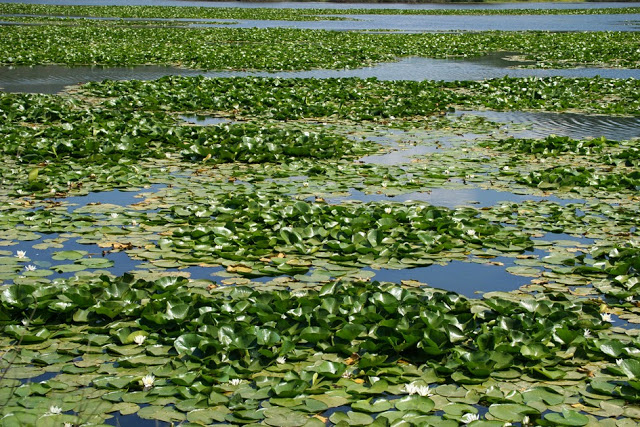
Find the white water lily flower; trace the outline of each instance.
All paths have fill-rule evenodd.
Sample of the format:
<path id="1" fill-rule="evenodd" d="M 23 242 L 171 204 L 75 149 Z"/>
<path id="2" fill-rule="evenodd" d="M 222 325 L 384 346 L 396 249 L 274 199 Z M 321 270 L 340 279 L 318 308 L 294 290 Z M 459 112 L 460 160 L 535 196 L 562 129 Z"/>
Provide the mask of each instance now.
<path id="1" fill-rule="evenodd" d="M 134 342 L 138 345 L 142 345 L 145 341 L 147 338 L 147 336 L 143 335 L 136 335 L 134 338 Z"/>
<path id="2" fill-rule="evenodd" d="M 621 364 L 625 361 L 622 359 L 616 359 L 616 364 L 617 366 L 621 366 Z"/>
<path id="3" fill-rule="evenodd" d="M 387 214 L 391 214 L 392 210 L 392 208 L 390 207 L 386 207 L 384 210 L 385 213 Z"/>
<path id="4" fill-rule="evenodd" d="M 502 169 L 502 170 L 506 171 L 510 169 L 509 166 L 505 165 Z"/>
<path id="5" fill-rule="evenodd" d="M 309 185 L 309 183 L 305 181 L 304 183 L 303 181 L 303 187 L 308 187 Z"/>
<path id="6" fill-rule="evenodd" d="M 141 381 L 145 389 L 148 389 L 152 387 L 155 381 L 155 377 L 153 375 L 149 374 L 143 377 L 142 377 Z"/>
<path id="7" fill-rule="evenodd" d="M 629 302 L 633 302 L 634 300 L 634 299 L 633 295 L 631 295 L 627 297 L 626 296 L 625 301 Z"/>
<path id="8" fill-rule="evenodd" d="M 479 416 L 478 414 L 466 413 L 461 418 L 461 422 L 465 423 L 463 424 L 468 424 L 474 421 L 479 420 Z"/>
<path id="9" fill-rule="evenodd" d="M 115 213 L 111 213 L 110 216 L 110 217 L 116 219 L 114 218 L 118 218 L 119 214 L 114 212 Z"/>
<path id="10" fill-rule="evenodd" d="M 425 396 L 429 396 L 433 394 L 429 386 L 419 385 L 414 384 L 416 383 L 409 383 L 404 386 L 406 392 L 410 395 L 417 394 L 424 397 Z"/>
<path id="11" fill-rule="evenodd" d="M 24 259 L 26 256 L 26 251 L 23 251 L 20 250 L 16 251 L 16 257 L 20 259 Z"/>
<path id="12" fill-rule="evenodd" d="M 382 182 L 382 184 L 381 184 L 383 188 L 386 188 L 387 187 L 387 183 L 386 182 Z"/>
<path id="13" fill-rule="evenodd" d="M 286 363 L 286 357 L 282 356 L 281 356 L 277 358 L 276 361 L 277 364 L 282 364 Z"/>
<path id="14" fill-rule="evenodd" d="M 25 271 L 35 271 L 37 269 L 36 266 L 32 265 L 28 265 L 26 266 L 25 267 Z"/>
<path id="15" fill-rule="evenodd" d="M 449 175 L 450 174 L 450 170 L 446 169 L 444 172 L 445 175 Z"/>
<path id="16" fill-rule="evenodd" d="M 49 413 L 52 414 L 61 414 L 62 412 L 62 408 L 54 405 L 53 405 L 49 407 Z"/>
<path id="17" fill-rule="evenodd" d="M 139 225 L 138 224 L 136 220 L 132 220 L 131 225 L 135 227 L 135 226 Z"/>
<path id="18" fill-rule="evenodd" d="M 472 237 L 476 235 L 476 231 L 472 229 L 468 229 L 466 232 L 467 235 Z"/>
<path id="19" fill-rule="evenodd" d="M 343 378 L 348 379 L 352 377 L 352 372 L 347 370 L 345 370 L 341 376 Z"/>
<path id="20" fill-rule="evenodd" d="M 591 336 L 591 331 L 587 329 L 586 329 L 583 334 L 584 338 L 590 338 Z"/>
<path id="21" fill-rule="evenodd" d="M 612 319 L 611 314 L 607 313 L 601 313 L 601 317 L 602 321 L 607 322 L 612 322 Z"/>
<path id="22" fill-rule="evenodd" d="M 521 423 L 523 425 L 521 426 L 529 425 L 530 421 L 529 416 L 524 416 L 524 417 Z"/>
<path id="23" fill-rule="evenodd" d="M 233 379 L 229 380 L 229 384 L 233 386 L 236 386 L 242 383 L 242 380 L 237 378 L 235 379 Z"/>

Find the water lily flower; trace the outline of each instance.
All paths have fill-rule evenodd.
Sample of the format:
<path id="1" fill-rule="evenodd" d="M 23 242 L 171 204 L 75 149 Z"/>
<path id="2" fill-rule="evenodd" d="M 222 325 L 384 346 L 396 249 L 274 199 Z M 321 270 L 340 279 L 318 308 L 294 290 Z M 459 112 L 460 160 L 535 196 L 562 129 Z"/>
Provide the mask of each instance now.
<path id="1" fill-rule="evenodd" d="M 142 345 L 145 341 L 147 337 L 148 336 L 142 335 L 136 335 L 134 338 L 134 342 L 138 345 Z"/>
<path id="2" fill-rule="evenodd" d="M 135 226 L 139 225 L 138 224 L 136 220 L 132 220 L 131 225 L 135 227 Z"/>
<path id="3" fill-rule="evenodd" d="M 287 357 L 281 356 L 277 358 L 276 361 L 277 364 L 282 364 L 286 363 L 286 358 Z"/>
<path id="4" fill-rule="evenodd" d="M 408 383 L 410 384 L 405 384 L 404 388 L 406 392 L 410 395 L 417 394 L 424 397 L 425 396 L 429 396 L 433 394 L 429 386 L 419 385 L 418 385 L 414 383 Z"/>
<path id="5" fill-rule="evenodd" d="M 478 414 L 466 413 L 461 418 L 461 422 L 465 423 L 463 424 L 468 424 L 474 421 L 479 420 L 479 416 Z"/>
<path id="6" fill-rule="evenodd" d="M 467 235 L 471 237 L 474 237 L 476 235 L 476 231 L 472 229 L 468 229 L 466 232 Z"/>
<path id="7" fill-rule="evenodd" d="M 509 166 L 505 165 L 502 169 L 502 170 L 506 171 L 510 169 Z"/>
<path id="8" fill-rule="evenodd" d="M 390 207 L 386 207 L 384 210 L 385 213 L 387 214 L 391 214 L 392 210 L 392 208 Z"/>
<path id="9" fill-rule="evenodd" d="M 153 375 L 149 374 L 143 377 L 142 377 L 141 381 L 145 389 L 148 389 L 152 387 L 154 383 L 155 379 L 155 378 Z"/>
<path id="10" fill-rule="evenodd" d="M 63 413 L 62 412 L 62 408 L 54 405 L 53 405 L 49 407 L 49 414 L 54 414 L 54 415 Z"/>
<path id="11" fill-rule="evenodd" d="M 23 251 L 20 250 L 16 251 L 16 257 L 20 259 L 22 259 L 26 257 L 26 251 Z"/>
<path id="12" fill-rule="evenodd" d="M 345 370 L 341 376 L 343 378 L 348 379 L 352 377 L 352 372 L 347 370 Z"/>
<path id="13" fill-rule="evenodd" d="M 237 385 L 241 384 L 242 380 L 237 378 L 229 380 L 229 384 L 233 386 L 237 386 Z"/>
<path id="14" fill-rule="evenodd" d="M 586 329 L 583 334 L 584 338 L 590 338 L 591 336 L 591 331 L 587 329 Z"/>
<path id="15" fill-rule="evenodd" d="M 616 359 L 616 364 L 617 366 L 621 366 L 621 364 L 625 361 L 622 359 Z"/>
<path id="16" fill-rule="evenodd" d="M 446 169 L 444 172 L 445 175 L 449 175 L 450 174 L 450 170 Z"/>
<path id="17" fill-rule="evenodd" d="M 523 425 L 521 426 L 529 425 L 530 421 L 529 416 L 524 416 L 524 417 L 521 423 Z"/>
<path id="18" fill-rule="evenodd" d="M 601 318 L 603 322 L 612 322 L 612 319 L 611 314 L 607 313 L 601 313 Z"/>
<path id="19" fill-rule="evenodd" d="M 110 217 L 116 219 L 114 218 L 118 218 L 119 214 L 114 212 L 115 213 L 111 213 L 110 216 Z"/>
<path id="20" fill-rule="evenodd" d="M 382 182 L 382 184 L 381 184 L 383 188 L 386 188 L 387 187 L 387 183 L 386 182 Z"/>
<path id="21" fill-rule="evenodd" d="M 629 302 L 633 302 L 634 300 L 634 299 L 633 295 L 631 295 L 627 297 L 626 296 L 625 301 Z"/>
<path id="22" fill-rule="evenodd" d="M 28 265 L 26 266 L 25 267 L 25 271 L 27 271 L 31 272 L 36 270 L 37 269 L 36 266 L 32 265 Z"/>
<path id="23" fill-rule="evenodd" d="M 304 183 L 303 181 L 303 187 L 308 187 L 309 185 L 309 183 L 305 181 Z"/>

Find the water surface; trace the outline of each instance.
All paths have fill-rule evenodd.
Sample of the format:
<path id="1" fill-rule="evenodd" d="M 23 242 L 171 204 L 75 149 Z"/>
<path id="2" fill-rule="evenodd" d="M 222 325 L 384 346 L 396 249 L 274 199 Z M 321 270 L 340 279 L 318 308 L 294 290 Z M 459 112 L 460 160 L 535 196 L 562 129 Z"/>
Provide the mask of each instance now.
<path id="1" fill-rule="evenodd" d="M 483 57 L 459 59 L 439 59 L 412 57 L 401 59 L 397 62 L 383 63 L 372 66 L 355 69 L 332 70 L 322 69 L 303 71 L 285 71 L 275 72 L 253 71 L 205 71 L 165 66 L 108 67 L 98 66 L 76 66 L 50 65 L 28 66 L 0 66 L 0 88 L 7 92 L 57 93 L 69 86 L 90 81 L 115 80 L 152 80 L 168 75 L 218 77 L 245 77 L 249 76 L 289 78 L 377 78 L 381 80 L 409 80 L 418 81 L 429 80 L 444 81 L 467 80 L 480 80 L 507 76 L 518 77 L 536 76 L 541 77 L 557 76 L 574 77 L 640 78 L 640 69 L 583 68 L 565 69 L 524 69 L 512 68 L 514 63 L 503 58 L 509 54 L 501 53 L 494 53 Z"/>

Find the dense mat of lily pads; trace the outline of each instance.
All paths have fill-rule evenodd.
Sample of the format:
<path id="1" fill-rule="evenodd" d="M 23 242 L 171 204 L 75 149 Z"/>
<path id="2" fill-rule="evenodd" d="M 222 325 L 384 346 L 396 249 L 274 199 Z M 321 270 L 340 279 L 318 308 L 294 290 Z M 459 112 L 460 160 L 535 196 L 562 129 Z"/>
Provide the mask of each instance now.
<path id="1" fill-rule="evenodd" d="M 429 289 L 409 289 L 390 284 L 329 282 L 318 291 L 288 292 L 263 292 L 245 287 L 216 288 L 209 282 L 193 282 L 173 277 L 150 282 L 127 276 L 115 279 L 104 276 L 89 280 L 78 279 L 37 285 L 21 284 L 6 287 L 0 297 L 4 347 L 4 420 L 20 424 L 53 425 L 57 422 L 98 422 L 112 411 L 175 422 L 289 425 L 324 425 L 327 420 L 348 425 L 390 425 L 400 420 L 409 425 L 452 425 L 473 420 L 481 409 L 487 420 L 476 425 L 502 425 L 506 422 L 524 422 L 551 425 L 584 425 L 597 420 L 593 416 L 635 416 L 638 410 L 623 403 L 638 401 L 638 339 L 613 340 L 605 333 L 609 325 L 596 303 L 571 300 L 561 294 L 513 299 L 491 297 L 475 302 L 455 294 Z M 19 380 L 37 376 L 45 372 L 58 373 L 44 382 L 23 383 Z"/>
<path id="2" fill-rule="evenodd" d="M 171 65 L 197 69 L 236 70 L 292 70 L 357 68 L 370 64 L 395 61 L 399 57 L 415 56 L 441 58 L 479 56 L 498 51 L 514 52 L 533 62 L 530 66 L 545 67 L 573 67 L 585 65 L 634 68 L 638 67 L 640 54 L 637 49 L 639 42 L 638 32 L 586 32 L 582 33 L 518 32 L 441 33 L 402 34 L 347 32 L 277 28 L 266 29 L 206 28 L 158 28 L 94 25 L 87 21 L 80 26 L 55 25 L 19 26 L 0 26 L 0 63 L 15 65 L 54 64 L 83 65 L 95 64 L 127 66 L 153 64 Z"/>

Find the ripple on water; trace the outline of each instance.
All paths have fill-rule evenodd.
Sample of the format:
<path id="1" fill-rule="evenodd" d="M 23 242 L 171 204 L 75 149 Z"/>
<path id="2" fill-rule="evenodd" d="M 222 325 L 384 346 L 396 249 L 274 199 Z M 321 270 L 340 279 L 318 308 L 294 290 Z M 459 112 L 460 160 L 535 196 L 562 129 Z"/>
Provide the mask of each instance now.
<path id="1" fill-rule="evenodd" d="M 459 115 L 473 115 L 483 117 L 489 120 L 509 124 L 528 125 L 528 130 L 510 132 L 515 136 L 526 138 L 544 138 L 551 134 L 566 136 L 576 139 L 582 139 L 603 136 L 608 139 L 615 140 L 626 140 L 640 137 L 640 117 L 623 117 L 569 113 L 529 112 L 464 111 L 454 114 Z"/>

